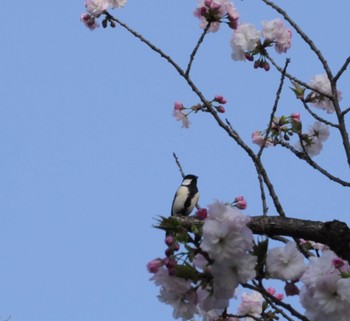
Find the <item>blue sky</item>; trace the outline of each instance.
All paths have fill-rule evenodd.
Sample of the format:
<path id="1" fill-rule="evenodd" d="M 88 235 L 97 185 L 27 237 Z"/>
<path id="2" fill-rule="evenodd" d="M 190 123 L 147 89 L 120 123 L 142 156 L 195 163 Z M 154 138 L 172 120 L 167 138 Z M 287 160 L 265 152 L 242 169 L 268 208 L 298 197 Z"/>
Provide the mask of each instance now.
<path id="1" fill-rule="evenodd" d="M 247 215 L 261 215 L 261 207 L 255 171 L 249 159 L 208 116 L 200 113 L 191 118 L 191 129 L 183 129 L 172 117 L 173 102 L 179 100 L 188 105 L 195 104 L 198 100 L 184 82 L 168 64 L 121 28 L 89 31 L 78 20 L 84 10 L 83 1 L 6 2 L 2 3 L 0 83 L 0 254 L 1 262 L 0 321 L 10 317 L 14 321 L 50 321 L 171 320 L 171 309 L 157 301 L 157 290 L 150 281 L 145 266 L 150 259 L 163 255 L 163 233 L 151 227 L 158 215 L 169 215 L 172 198 L 181 178 L 172 156 L 176 151 L 186 172 L 199 175 L 200 203 L 203 207 L 216 199 L 226 201 L 243 194 L 248 201 Z M 228 100 L 225 115 L 247 142 L 252 132 L 266 125 L 279 79 L 277 73 L 253 69 L 250 63 L 231 61 L 229 42 L 232 31 L 223 26 L 218 33 L 208 35 L 192 69 L 192 78 L 208 99 L 217 94 L 223 94 Z M 350 202 L 347 190 L 331 183 L 285 151 L 277 148 L 265 151 L 266 166 L 287 214 L 292 217 L 322 220 L 338 219 L 347 222 Z M 183 66 L 201 32 L 192 14 L 197 2 L 187 0 L 173 1 L 155 0 L 149 1 L 130 1 L 123 9 L 112 12 L 165 51 Z M 333 70 L 337 70 L 350 52 L 350 44 L 347 38 L 349 4 L 344 0 L 330 6 L 329 2 L 295 0 L 285 8 L 323 51 Z M 294 32 L 293 46 L 287 55 L 274 56 L 281 65 L 286 57 L 291 57 L 290 71 L 307 82 L 315 75 L 323 72 L 320 64 Z M 336 132 L 325 145 L 323 153 L 315 159 L 338 175 L 349 177 Z M 259 1 L 235 1 L 243 22 L 259 23 L 279 16 Z M 286 86 L 280 105 L 280 113 L 301 112 L 306 125 L 308 118 Z M 345 74 L 338 87 L 343 91 L 343 106 L 350 106 L 346 92 L 350 82 L 349 74 Z"/>

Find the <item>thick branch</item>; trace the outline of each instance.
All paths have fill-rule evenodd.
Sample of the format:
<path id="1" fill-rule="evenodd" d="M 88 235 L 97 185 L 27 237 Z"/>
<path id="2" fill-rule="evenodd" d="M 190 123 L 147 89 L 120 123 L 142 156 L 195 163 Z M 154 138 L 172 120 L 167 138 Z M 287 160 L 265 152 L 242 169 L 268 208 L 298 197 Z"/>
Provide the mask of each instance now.
<path id="1" fill-rule="evenodd" d="M 254 234 L 262 235 L 266 235 L 270 237 L 281 236 L 279 235 L 295 238 L 300 238 L 317 242 L 326 245 L 340 257 L 350 262 L 350 229 L 345 223 L 337 220 L 325 222 L 306 220 L 276 216 L 250 216 L 251 220 L 248 224 L 248 227 L 252 230 Z M 185 217 L 179 216 L 175 218 L 184 228 L 189 229 L 194 225 L 201 226 L 203 225 L 203 221 L 199 220 L 195 217 Z M 166 229 L 166 226 L 159 225 L 158 228 Z"/>
<path id="2" fill-rule="evenodd" d="M 326 222 L 305 220 L 290 218 L 285 218 L 278 216 L 257 216 L 251 217 L 251 221 L 248 225 L 251 230 L 256 234 L 271 236 L 280 235 L 306 239 L 324 244 L 328 246 L 339 256 L 346 260 L 350 261 L 350 230 L 346 224 L 337 220 Z"/>

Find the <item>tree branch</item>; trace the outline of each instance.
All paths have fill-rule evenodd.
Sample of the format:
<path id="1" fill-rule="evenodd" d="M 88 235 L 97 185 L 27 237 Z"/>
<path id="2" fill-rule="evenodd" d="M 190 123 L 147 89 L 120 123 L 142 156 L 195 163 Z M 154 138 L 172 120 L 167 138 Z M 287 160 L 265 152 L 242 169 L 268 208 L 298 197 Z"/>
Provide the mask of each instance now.
<path id="1" fill-rule="evenodd" d="M 193 62 L 196 54 L 206 35 L 211 25 L 211 22 L 209 21 L 204 30 L 197 43 L 190 56 L 189 62 L 186 70 L 185 75 L 189 75 L 192 65 Z"/>
<path id="2" fill-rule="evenodd" d="M 350 262 L 350 230 L 346 224 L 337 220 L 326 222 L 306 220 L 291 218 L 285 218 L 277 216 L 253 216 L 248 226 L 253 232 L 255 234 L 265 235 L 270 236 L 281 235 L 310 240 L 324 244 L 330 247 L 337 255 Z"/>

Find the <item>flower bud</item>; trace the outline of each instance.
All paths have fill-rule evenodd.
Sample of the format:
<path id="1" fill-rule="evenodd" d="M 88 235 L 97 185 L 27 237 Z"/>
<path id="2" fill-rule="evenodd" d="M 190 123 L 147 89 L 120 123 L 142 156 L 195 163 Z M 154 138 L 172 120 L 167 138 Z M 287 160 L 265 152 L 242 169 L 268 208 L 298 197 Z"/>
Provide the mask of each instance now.
<path id="1" fill-rule="evenodd" d="M 297 286 L 296 287 L 295 283 L 291 282 L 292 283 L 287 282 L 284 289 L 287 296 L 290 296 L 299 295 L 299 290 Z"/>
<path id="2" fill-rule="evenodd" d="M 221 104 L 226 104 L 227 102 L 227 101 L 224 97 L 220 95 L 216 95 L 214 98 L 214 102 L 215 101 Z"/>
<path id="3" fill-rule="evenodd" d="M 201 220 L 203 220 L 207 218 L 207 209 L 205 208 L 200 208 L 196 213 L 196 217 Z"/>
<path id="4" fill-rule="evenodd" d="M 180 102 L 176 101 L 174 104 L 174 110 L 183 110 L 184 108 L 183 104 Z"/>
<path id="5" fill-rule="evenodd" d="M 160 267 L 163 266 L 163 262 L 160 258 L 156 258 L 158 259 L 155 259 L 151 261 L 147 264 L 147 268 L 150 273 L 157 273 Z"/>
<path id="6" fill-rule="evenodd" d="M 344 262 L 341 258 L 337 257 L 338 258 L 333 258 L 332 261 L 332 265 L 337 269 L 339 269 L 344 266 L 345 263 Z"/>
<path id="7" fill-rule="evenodd" d="M 173 236 L 171 235 L 167 235 L 165 239 L 165 243 L 166 245 L 171 246 L 174 242 L 175 240 Z"/>
<path id="8" fill-rule="evenodd" d="M 224 107 L 220 105 L 221 106 L 217 106 L 216 109 L 219 113 L 225 113 L 225 108 Z"/>
<path id="9" fill-rule="evenodd" d="M 269 71 L 270 69 L 270 64 L 269 63 L 265 61 L 263 65 L 263 67 L 265 71 Z"/>

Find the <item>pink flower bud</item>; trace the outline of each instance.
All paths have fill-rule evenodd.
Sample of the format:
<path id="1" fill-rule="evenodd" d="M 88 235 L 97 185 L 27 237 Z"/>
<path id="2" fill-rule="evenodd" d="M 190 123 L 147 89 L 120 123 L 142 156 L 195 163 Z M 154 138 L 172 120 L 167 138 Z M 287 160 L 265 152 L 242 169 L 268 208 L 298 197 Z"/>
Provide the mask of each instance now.
<path id="1" fill-rule="evenodd" d="M 177 266 L 177 262 L 175 258 L 173 257 L 169 257 L 171 258 L 166 258 L 165 261 L 165 265 L 167 268 L 170 274 L 171 273 L 173 272 L 175 267 Z"/>
<path id="2" fill-rule="evenodd" d="M 175 240 L 173 236 L 171 235 L 167 235 L 165 239 L 165 243 L 166 245 L 171 246 L 174 242 Z"/>
<path id="3" fill-rule="evenodd" d="M 207 7 L 210 7 L 212 3 L 212 0 L 205 0 L 204 3 Z"/>
<path id="4" fill-rule="evenodd" d="M 299 124 L 300 120 L 300 113 L 293 113 L 292 112 L 291 117 L 294 122 L 298 122 Z"/>
<path id="5" fill-rule="evenodd" d="M 337 269 L 339 269 L 344 266 L 345 263 L 344 262 L 341 258 L 337 257 L 338 258 L 333 258 L 332 261 L 333 266 Z"/>
<path id="6" fill-rule="evenodd" d="M 173 249 L 174 251 L 178 251 L 180 248 L 180 247 L 179 243 L 175 242 L 173 245 Z"/>
<path id="7" fill-rule="evenodd" d="M 169 248 L 166 249 L 165 252 L 166 257 L 169 257 L 173 255 L 174 254 L 174 250 L 173 249 L 169 247 Z"/>
<path id="8" fill-rule="evenodd" d="M 205 208 L 200 208 L 196 213 L 196 217 L 201 220 L 203 220 L 207 218 L 207 209 Z"/>
<path id="9" fill-rule="evenodd" d="M 245 53 L 245 58 L 249 61 L 253 61 L 254 59 L 253 55 L 252 55 L 249 53 Z"/>
<path id="10" fill-rule="evenodd" d="M 220 105 L 221 106 L 217 106 L 216 109 L 219 113 L 225 113 L 225 108 L 224 107 Z"/>
<path id="11" fill-rule="evenodd" d="M 180 102 L 176 101 L 174 104 L 174 110 L 183 110 L 184 108 L 183 104 Z"/>
<path id="12" fill-rule="evenodd" d="M 283 294 L 276 294 L 275 297 L 277 300 L 283 300 L 284 296 Z"/>
<path id="13" fill-rule="evenodd" d="M 235 198 L 235 206 L 239 209 L 243 210 L 247 208 L 247 203 L 243 196 L 239 196 Z"/>
<path id="14" fill-rule="evenodd" d="M 214 98 L 214 102 L 215 101 L 221 104 L 226 104 L 227 102 L 227 101 L 224 97 L 220 95 L 216 95 Z"/>
<path id="15" fill-rule="evenodd" d="M 272 287 L 269 287 L 267 290 L 267 292 L 271 295 L 275 295 L 276 291 L 276 289 Z"/>
<path id="16" fill-rule="evenodd" d="M 157 258 L 158 259 L 155 259 L 151 261 L 147 264 L 147 268 L 150 273 L 157 273 L 160 267 L 163 265 L 163 261 L 161 259 Z"/>
<path id="17" fill-rule="evenodd" d="M 229 23 L 228 25 L 231 29 L 236 30 L 238 27 L 238 18 L 231 18 L 229 15 L 228 19 L 229 17 Z"/>
<path id="18" fill-rule="evenodd" d="M 260 67 L 260 62 L 259 61 L 255 61 L 254 64 L 254 68 L 256 69 Z"/>
<path id="19" fill-rule="evenodd" d="M 263 67 L 265 71 L 269 71 L 270 69 L 270 64 L 268 62 L 264 62 Z"/>

